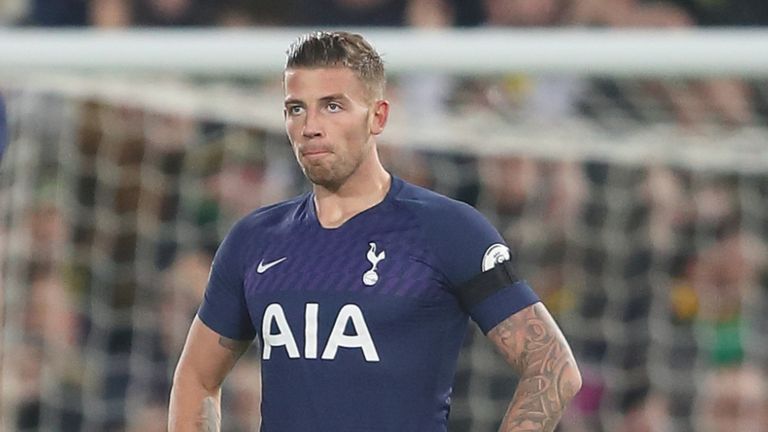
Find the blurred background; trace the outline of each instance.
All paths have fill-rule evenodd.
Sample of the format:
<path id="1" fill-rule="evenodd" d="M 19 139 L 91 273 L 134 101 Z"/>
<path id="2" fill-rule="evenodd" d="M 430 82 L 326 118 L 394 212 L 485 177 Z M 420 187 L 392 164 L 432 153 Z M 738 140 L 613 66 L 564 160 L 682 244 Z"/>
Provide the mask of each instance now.
<path id="1" fill-rule="evenodd" d="M 652 62 L 621 72 L 585 57 L 580 68 L 550 68 L 532 52 L 520 66 L 488 73 L 484 61 L 454 68 L 400 66 L 391 72 L 388 93 L 395 112 L 380 149 L 386 166 L 395 174 L 475 206 L 488 216 L 516 251 L 518 266 L 563 327 L 583 370 L 584 386 L 559 426 L 559 432 L 768 431 L 768 271 L 768 67 L 753 69 L 749 60 L 767 57 L 768 1 L 751 0 L 1 0 L 0 9 L 0 171 L 0 287 L 2 291 L 2 431 L 164 431 L 170 380 L 187 330 L 201 298 L 213 253 L 233 222 L 255 208 L 287 198 L 308 189 L 282 130 L 280 70 L 222 71 L 202 56 L 193 72 L 156 69 L 162 58 L 150 58 L 121 71 L 121 51 L 95 69 L 56 66 L 92 53 L 68 49 L 65 40 L 98 41 L 117 33 L 151 45 L 153 38 L 190 35 L 205 26 L 210 37 L 266 39 L 279 30 L 295 36 L 312 27 L 353 28 L 407 50 L 414 30 L 448 38 L 471 34 L 479 43 L 542 37 L 571 29 L 609 41 L 639 29 L 656 45 L 666 35 L 695 33 L 715 45 L 722 40 L 764 41 L 750 55 L 734 60 L 715 50 L 711 55 L 743 66 L 712 74 L 698 65 L 706 49 L 681 50 L 677 66 L 660 73 Z M 474 327 L 467 335 L 454 386 L 451 432 L 494 432 L 515 389 L 515 376 Z M 256 430 L 259 407 L 259 347 L 253 346 L 229 377 L 224 388 L 224 431 Z M 43 44 L 61 52 L 61 58 L 43 66 L 8 67 L 36 55 L 20 41 L 37 30 L 45 30 Z M 248 49 L 233 60 L 260 63 Z M 162 27 L 170 33 L 146 33 L 148 28 Z M 282 50 L 264 63 L 282 61 Z"/>

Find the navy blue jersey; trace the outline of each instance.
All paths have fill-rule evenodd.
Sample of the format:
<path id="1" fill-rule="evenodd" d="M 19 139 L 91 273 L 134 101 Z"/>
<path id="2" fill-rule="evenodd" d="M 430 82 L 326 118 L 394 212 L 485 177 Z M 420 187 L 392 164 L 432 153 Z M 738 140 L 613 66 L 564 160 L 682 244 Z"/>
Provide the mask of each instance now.
<path id="1" fill-rule="evenodd" d="M 262 432 L 347 431 L 429 432 L 446 431 L 452 385 L 458 354 L 470 316 L 486 333 L 506 317 L 539 300 L 523 280 L 510 283 L 467 311 L 462 308 L 456 292 L 463 284 L 509 256 L 501 236 L 476 210 L 469 206 L 393 177 L 391 187 L 383 202 L 360 213 L 335 229 L 322 228 L 316 216 L 312 193 L 259 210 L 237 222 L 222 244 L 215 257 L 205 297 L 198 314 L 201 320 L 220 335 L 239 340 L 258 338 L 262 348 Z"/>

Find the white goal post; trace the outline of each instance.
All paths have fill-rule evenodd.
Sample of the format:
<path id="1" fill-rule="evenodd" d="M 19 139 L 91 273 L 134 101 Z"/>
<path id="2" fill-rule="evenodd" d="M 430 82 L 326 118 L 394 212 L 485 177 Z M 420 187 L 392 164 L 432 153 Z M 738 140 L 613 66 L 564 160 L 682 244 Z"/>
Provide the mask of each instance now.
<path id="1" fill-rule="evenodd" d="M 186 112 L 282 131 L 279 95 L 226 86 L 186 85 L 189 76 L 222 80 L 276 77 L 283 68 L 286 47 L 299 35 L 313 30 L 306 28 L 271 28 L 247 30 L 194 29 L 176 30 L 0 30 L 0 84 L 66 93 L 74 97 L 127 101 L 159 111 Z M 651 29 L 617 30 L 576 28 L 547 30 L 473 29 L 432 31 L 401 29 L 359 29 L 381 51 L 390 75 L 421 74 L 480 77 L 519 73 L 532 75 L 629 79 L 674 79 L 738 76 L 741 80 L 768 76 L 768 45 L 768 29 Z M 754 143 L 766 141 L 766 128 L 745 127 L 738 130 L 704 130 L 697 134 L 683 134 L 673 125 L 623 129 L 620 141 L 591 124 L 562 120 L 556 129 L 503 124 L 490 125 L 471 116 L 457 116 L 437 129 L 426 123 L 415 129 L 414 122 L 402 117 L 403 111 L 395 109 L 385 139 L 396 145 L 415 135 L 420 141 L 408 143 L 426 149 L 436 146 L 462 152 L 467 142 L 482 138 L 484 145 L 470 151 L 493 154 L 510 150 L 542 158 L 596 159 L 620 163 L 661 158 L 673 164 L 703 169 L 760 172 L 768 165 L 768 148 Z M 524 140 L 510 139 L 510 136 L 525 136 Z"/>
<path id="2" fill-rule="evenodd" d="M 722 75 L 765 76 L 768 72 L 768 30 L 750 29 L 674 29 L 670 30 L 650 29 L 623 30 L 596 29 L 518 30 L 479 29 L 433 31 L 400 29 L 360 29 L 384 56 L 389 70 L 395 73 L 413 71 L 476 75 L 517 71 L 533 73 L 575 73 L 616 76 Z M 278 71 L 283 67 L 283 54 L 288 44 L 307 29 L 270 28 L 249 30 L 126 30 L 116 31 L 94 30 L 0 30 L 0 70 L 52 71 L 167 72 L 186 74 L 250 76 Z"/>

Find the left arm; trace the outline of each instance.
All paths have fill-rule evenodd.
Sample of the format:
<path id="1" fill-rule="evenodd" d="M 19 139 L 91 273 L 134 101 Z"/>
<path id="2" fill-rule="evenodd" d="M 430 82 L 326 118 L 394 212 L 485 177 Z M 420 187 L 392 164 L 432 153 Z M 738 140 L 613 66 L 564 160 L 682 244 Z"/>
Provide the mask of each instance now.
<path id="1" fill-rule="evenodd" d="M 505 358 L 520 375 L 518 386 L 504 418 L 499 432 L 550 432 L 554 430 L 562 415 L 567 404 L 581 388 L 581 376 L 572 353 L 564 336 L 544 305 L 540 303 L 536 303 L 517 312 L 494 327 L 488 335 Z"/>

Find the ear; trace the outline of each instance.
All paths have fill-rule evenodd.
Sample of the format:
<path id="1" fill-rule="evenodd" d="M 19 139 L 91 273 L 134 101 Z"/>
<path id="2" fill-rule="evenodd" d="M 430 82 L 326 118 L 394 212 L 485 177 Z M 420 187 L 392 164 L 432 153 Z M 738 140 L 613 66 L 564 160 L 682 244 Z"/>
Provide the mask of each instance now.
<path id="1" fill-rule="evenodd" d="M 370 130 L 372 135 L 378 135 L 382 133 L 386 125 L 388 118 L 390 105 L 388 101 L 382 99 L 374 102 L 372 110 L 373 116 L 372 114 L 370 125 Z"/>

